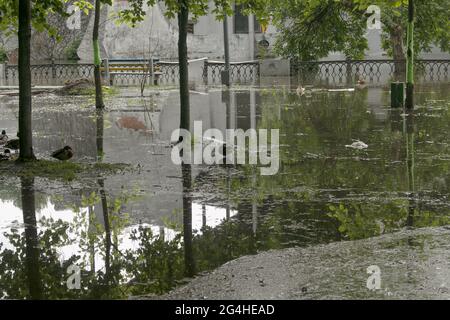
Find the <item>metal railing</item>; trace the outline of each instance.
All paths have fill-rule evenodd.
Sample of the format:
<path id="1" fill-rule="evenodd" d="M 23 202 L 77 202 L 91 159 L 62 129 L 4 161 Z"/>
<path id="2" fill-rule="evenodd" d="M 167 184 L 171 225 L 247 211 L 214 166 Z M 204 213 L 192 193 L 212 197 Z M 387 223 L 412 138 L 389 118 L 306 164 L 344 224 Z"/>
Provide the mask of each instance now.
<path id="1" fill-rule="evenodd" d="M 94 68 L 93 64 L 58 63 L 51 63 L 47 64 L 42 64 L 32 65 L 31 68 L 32 83 L 42 85 L 52 85 L 63 84 L 65 81 L 93 77 L 94 72 Z M 9 85 L 18 85 L 19 80 L 18 71 L 18 65 L 6 65 L 5 67 L 5 83 Z"/>
<path id="2" fill-rule="evenodd" d="M 245 61 L 243 62 L 231 62 L 230 67 L 231 68 L 230 73 L 231 81 L 235 83 L 241 83 L 243 84 L 254 83 L 258 81 L 260 77 L 260 61 Z M 221 84 L 221 77 L 222 73 L 225 69 L 225 62 L 221 61 L 215 61 L 205 60 L 202 72 L 203 76 L 203 80 L 205 84 Z"/>
<path id="3" fill-rule="evenodd" d="M 57 63 L 35 64 L 31 66 L 32 83 L 35 85 L 63 85 L 65 82 L 82 78 L 92 78 L 94 75 L 94 65 L 89 63 Z M 144 67 L 151 65 L 150 60 L 124 60 L 126 59 L 110 60 L 105 59 L 102 63 L 102 74 L 106 83 L 110 83 L 111 68 L 123 67 L 125 71 L 114 74 L 113 85 L 119 85 L 128 86 L 139 85 L 143 80 L 152 78 L 152 73 Z M 153 66 L 160 74 L 159 79 L 161 83 L 176 83 L 179 77 L 178 62 L 168 62 L 155 60 Z M 4 82 L 8 85 L 18 85 L 19 81 L 18 76 L 18 65 L 5 64 L 4 70 Z M 132 65 L 136 66 L 133 70 Z"/>
<path id="4" fill-rule="evenodd" d="M 344 60 L 342 61 L 291 61 L 291 75 L 306 84 L 314 84 L 321 83 L 333 85 L 340 84 L 353 83 L 362 77 L 368 84 L 385 84 L 392 80 L 404 80 L 405 60 Z M 145 60 L 105 60 L 102 65 L 103 77 L 109 79 L 109 66 L 127 65 L 130 67 L 130 62 L 137 64 L 141 67 L 124 72 L 119 72 L 114 75 L 114 85 L 132 86 L 141 84 L 143 79 L 149 79 L 153 76 L 151 70 L 157 71 L 159 83 L 168 84 L 177 84 L 179 77 L 178 61 Z M 36 85 L 62 85 L 65 81 L 93 77 L 94 69 L 93 64 L 75 63 L 50 63 L 31 65 L 32 82 Z M 435 82 L 450 81 L 450 60 L 430 60 L 418 59 L 416 63 L 416 81 L 421 82 Z M 231 79 L 234 83 L 251 84 L 257 83 L 260 77 L 260 61 L 231 62 Z M 206 84 L 221 84 L 221 76 L 226 64 L 221 61 L 211 61 L 207 59 L 199 59 L 204 61 L 191 60 L 198 62 L 199 80 Z M 18 85 L 18 66 L 6 64 L 3 69 L 3 76 L 5 85 Z M 153 68 L 149 67 L 153 62 Z"/>
<path id="5" fill-rule="evenodd" d="M 356 81 L 361 78 L 371 83 L 385 83 L 391 80 L 403 80 L 406 68 L 406 60 L 352 60 L 330 61 L 300 61 L 291 60 L 291 76 L 297 77 L 299 81 L 306 83 L 311 83 L 324 82 L 332 84 L 342 84 Z M 428 60 L 420 59 L 415 61 L 416 65 L 416 80 L 419 82 L 429 82 L 450 81 L 450 60 Z"/>

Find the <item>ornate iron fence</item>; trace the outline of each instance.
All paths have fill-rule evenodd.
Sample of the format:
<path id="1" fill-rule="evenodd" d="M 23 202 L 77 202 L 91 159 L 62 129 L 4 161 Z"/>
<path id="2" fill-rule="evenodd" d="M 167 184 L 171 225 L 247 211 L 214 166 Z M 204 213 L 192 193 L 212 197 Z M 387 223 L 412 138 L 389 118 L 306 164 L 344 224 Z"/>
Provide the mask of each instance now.
<path id="1" fill-rule="evenodd" d="M 254 83 L 259 80 L 260 74 L 260 65 L 259 61 L 248 61 L 244 62 L 232 62 L 230 65 L 231 70 L 230 71 L 231 81 L 235 83 Z M 205 84 L 221 84 L 221 75 L 225 68 L 225 63 L 221 61 L 211 61 L 205 60 L 202 72 L 203 74 L 203 80 Z"/>
<path id="2" fill-rule="evenodd" d="M 160 83 L 165 84 L 172 84 L 176 83 L 179 79 L 179 66 L 178 62 L 177 62 L 158 61 L 155 65 L 155 66 L 162 74 L 160 78 Z"/>
<path id="3" fill-rule="evenodd" d="M 55 85 L 62 84 L 66 81 L 76 79 L 93 77 L 94 70 L 94 66 L 91 64 L 49 63 L 51 64 L 44 64 L 32 65 L 31 68 L 32 83 L 42 85 Z M 18 65 L 6 65 L 5 70 L 5 80 L 7 85 L 18 85 L 19 80 L 18 73 Z"/>
<path id="4" fill-rule="evenodd" d="M 291 61 L 291 76 L 298 77 L 299 81 L 308 84 L 325 83 L 334 85 L 338 84 L 353 83 L 360 78 L 371 84 L 383 84 L 393 79 L 398 80 L 404 79 L 406 64 L 406 60 L 346 60 L 342 61 Z M 441 81 L 446 81 L 450 80 L 450 60 L 416 60 L 416 79 L 418 82 Z"/>

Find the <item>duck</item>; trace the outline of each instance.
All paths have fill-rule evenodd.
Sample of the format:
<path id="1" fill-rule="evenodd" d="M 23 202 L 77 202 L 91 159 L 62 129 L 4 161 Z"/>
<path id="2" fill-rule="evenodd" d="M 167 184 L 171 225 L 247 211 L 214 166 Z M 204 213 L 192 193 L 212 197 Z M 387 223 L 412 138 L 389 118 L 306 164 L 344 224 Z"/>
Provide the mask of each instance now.
<path id="1" fill-rule="evenodd" d="M 66 161 L 72 158 L 74 154 L 72 148 L 69 146 L 65 146 L 64 148 L 57 150 L 51 154 L 52 157 L 61 161 Z"/>
<path id="2" fill-rule="evenodd" d="M 12 139 L 7 141 L 4 145 L 5 148 L 13 150 L 19 150 L 20 146 L 20 141 L 17 137 L 17 139 Z"/>
<path id="3" fill-rule="evenodd" d="M 4 145 L 5 144 L 8 142 L 8 137 L 5 130 L 2 130 L 0 137 L 0 145 Z"/>
<path id="4" fill-rule="evenodd" d="M 11 159 L 11 151 L 9 149 L 5 149 L 5 150 L 3 154 L 0 154 L 0 161 L 7 161 Z"/>
<path id="5" fill-rule="evenodd" d="M 6 149 L 15 150 L 19 150 L 20 148 L 20 140 L 19 138 L 9 139 L 9 138 L 6 134 L 5 129 L 4 131 L 3 129 L 1 137 L 2 136 L 6 136 L 6 141 L 4 144 L 4 148 Z M 17 132 L 17 137 L 19 137 L 19 132 Z M 1 146 L 1 142 L 0 144 Z M 4 135 L 3 134 L 4 132 Z"/>

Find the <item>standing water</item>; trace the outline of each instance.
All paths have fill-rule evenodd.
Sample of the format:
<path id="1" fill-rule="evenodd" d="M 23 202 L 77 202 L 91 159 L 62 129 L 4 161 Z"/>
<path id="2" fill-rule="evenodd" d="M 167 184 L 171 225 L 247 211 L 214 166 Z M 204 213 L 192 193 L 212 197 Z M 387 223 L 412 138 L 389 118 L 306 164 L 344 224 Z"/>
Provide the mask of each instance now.
<path id="1" fill-rule="evenodd" d="M 178 91 L 156 91 L 142 100 L 137 91 L 127 90 L 110 97 L 106 112 L 96 113 L 89 98 L 45 95 L 35 97 L 33 114 L 35 151 L 39 158 L 48 158 L 52 151 L 68 144 L 75 150 L 74 162 L 128 164 L 127 169 L 114 174 L 85 177 L 81 180 L 52 180 L 48 177 L 15 177 L 1 168 L 0 178 L 0 297 L 13 299 L 30 298 L 62 299 L 67 298 L 123 298 L 147 294 L 163 294 L 203 272 L 212 270 L 239 257 L 273 249 L 313 246 L 346 240 L 366 239 L 407 229 L 450 225 L 450 177 L 448 172 L 450 161 L 450 94 L 448 83 L 436 87 L 418 86 L 415 112 L 389 108 L 390 95 L 386 88 L 369 88 L 353 91 L 307 89 L 303 96 L 287 88 L 246 88 L 230 91 L 191 92 L 191 120 L 202 121 L 204 129 L 280 129 L 280 170 L 275 176 L 261 176 L 255 165 L 222 166 L 176 166 L 171 161 L 170 135 L 178 127 L 179 111 Z M 17 131 L 18 100 L 4 97 L 0 99 L 0 127 L 13 136 Z M 81 280 L 78 284 L 71 276 L 79 271 Z"/>

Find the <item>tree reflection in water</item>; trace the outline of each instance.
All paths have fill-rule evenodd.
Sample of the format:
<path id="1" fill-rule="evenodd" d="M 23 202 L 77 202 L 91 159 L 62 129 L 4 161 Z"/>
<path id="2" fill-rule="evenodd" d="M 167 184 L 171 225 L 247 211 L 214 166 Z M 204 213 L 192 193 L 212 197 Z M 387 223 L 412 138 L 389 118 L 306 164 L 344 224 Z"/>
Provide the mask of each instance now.
<path id="1" fill-rule="evenodd" d="M 36 220 L 31 200 L 32 181 L 21 180 L 25 228 L 11 228 L 7 235 L 9 246 L 0 248 L 0 289 L 9 298 L 37 298 L 50 299 L 79 298 L 125 298 L 136 295 L 165 293 L 199 272 L 213 269 L 233 259 L 266 250 L 331 242 L 342 239 L 361 239 L 396 231 L 407 226 L 416 228 L 449 224 L 449 217 L 440 201 L 448 192 L 447 182 L 448 162 L 435 160 L 431 155 L 448 155 L 447 145 L 449 116 L 445 108 L 428 111 L 432 116 L 414 115 L 403 116 L 403 110 L 369 109 L 367 91 L 350 94 L 314 94 L 313 98 L 298 98 L 294 93 L 267 90 L 261 93 L 261 104 L 255 108 L 256 128 L 280 128 L 281 156 L 280 174 L 273 177 L 260 177 L 250 165 L 234 168 L 213 168 L 201 178 L 192 176 L 193 167 L 182 166 L 183 206 L 178 208 L 176 221 L 184 223 L 165 226 L 173 231 L 173 236 L 166 236 L 145 223 L 131 228 L 122 207 L 133 196 L 131 192 L 113 196 L 108 190 L 108 179 L 93 177 L 95 186 L 78 207 L 73 221 L 65 222 L 44 218 Z M 82 290 L 68 290 L 66 285 L 68 265 L 80 265 L 82 271 Z M 207 206 L 215 206 L 226 211 L 228 219 L 213 227 L 206 225 Z M 103 113 L 97 114 L 97 158 L 101 162 L 103 154 Z M 344 148 L 355 137 L 369 144 L 369 150 L 358 152 Z M 203 209 L 202 230 L 194 230 L 193 216 L 197 200 Z M 246 125 L 248 104 L 242 104 L 231 122 Z M 63 257 L 61 253 L 67 246 L 78 247 L 79 251 Z M 134 242 L 132 248 L 120 246 L 125 237 Z M 434 188 L 433 179 L 443 178 L 440 188 Z M 40 207 L 41 194 L 35 193 L 35 206 Z M 212 188 L 219 199 L 209 203 Z M 247 100 L 251 93 L 239 92 Z M 227 97 L 227 109 L 232 107 Z M 231 211 L 239 213 L 229 218 Z M 437 201 L 424 201 L 428 197 Z"/>
<path id="2" fill-rule="evenodd" d="M 40 254 L 36 217 L 35 206 L 34 177 L 25 177 L 21 179 L 21 192 L 23 216 L 23 221 L 25 228 L 25 253 L 26 271 L 29 288 L 29 297 L 32 299 L 41 299 L 43 296 L 41 279 L 39 258 Z"/>

